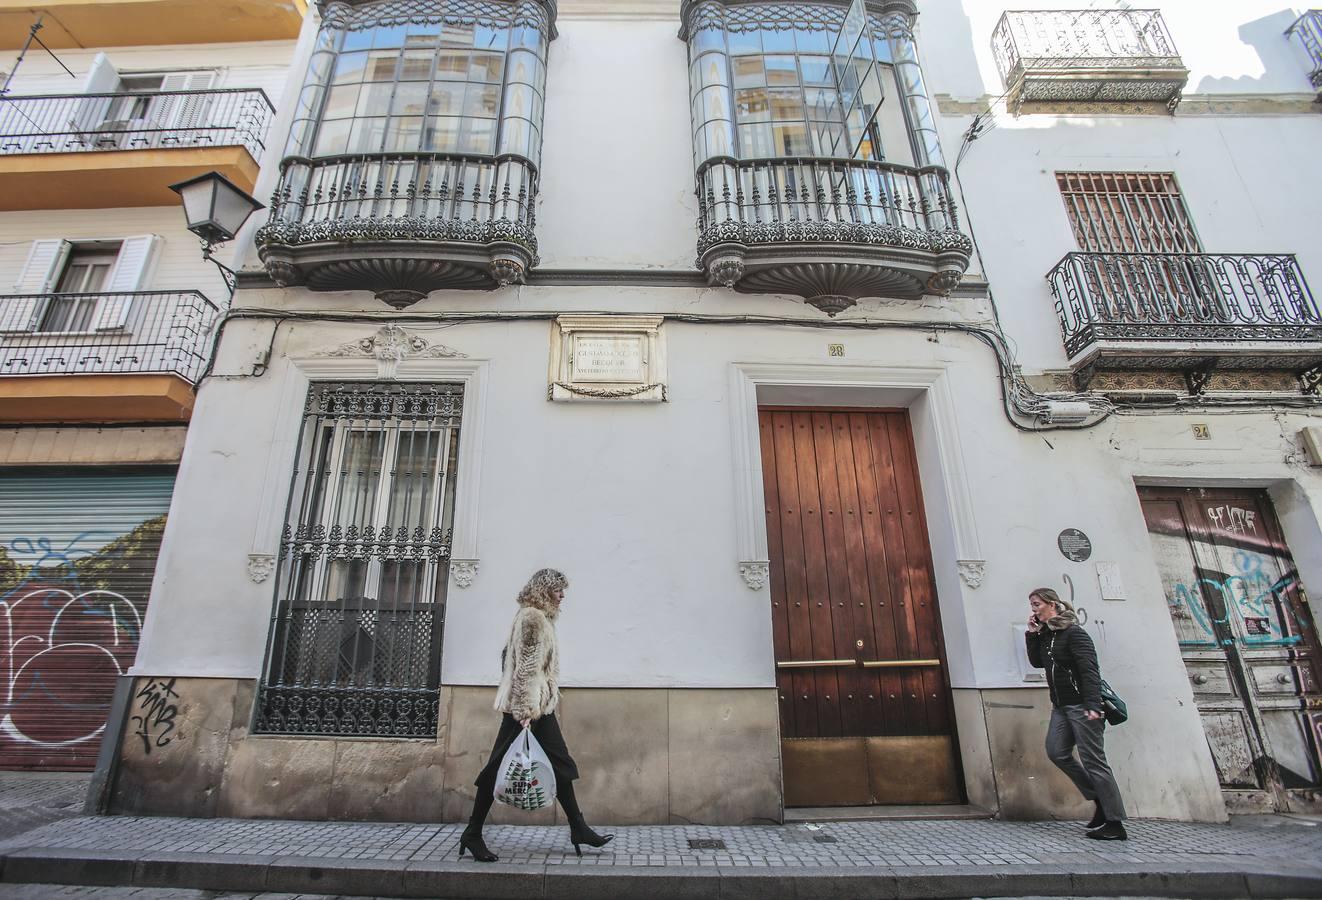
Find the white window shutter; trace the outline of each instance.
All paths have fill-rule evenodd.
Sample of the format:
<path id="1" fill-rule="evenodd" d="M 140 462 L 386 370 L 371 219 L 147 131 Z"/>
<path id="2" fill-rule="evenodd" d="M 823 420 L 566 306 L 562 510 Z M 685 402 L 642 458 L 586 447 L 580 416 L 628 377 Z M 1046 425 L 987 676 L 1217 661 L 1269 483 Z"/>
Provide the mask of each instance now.
<path id="1" fill-rule="evenodd" d="M 83 86 L 82 93 L 88 94 L 103 93 L 111 93 L 120 90 L 121 79 L 119 73 L 110 62 L 106 54 L 102 52 L 96 55 Z"/>
<path id="2" fill-rule="evenodd" d="M 161 98 L 168 111 L 162 118 L 161 126 L 181 129 L 203 128 L 211 97 L 200 95 Z M 200 91 L 209 89 L 215 77 L 215 71 L 204 71 L 172 73 L 163 77 L 162 91 Z M 181 135 L 182 142 L 196 143 L 196 135 Z"/>
<path id="3" fill-rule="evenodd" d="M 143 235 L 126 238 L 122 243 L 115 266 L 108 278 L 104 290 L 110 295 L 99 301 L 94 326 L 96 330 L 123 328 L 127 321 L 133 298 L 124 294 L 140 290 L 159 239 L 156 235 Z"/>
<path id="4" fill-rule="evenodd" d="M 114 102 L 114 98 L 104 97 L 89 97 L 78 102 L 71 117 L 70 126 L 75 133 L 82 135 L 89 142 L 95 140 L 95 131 L 106 118 Z M 116 92 L 121 89 L 121 80 L 118 72 L 108 59 L 105 53 L 97 53 L 83 85 L 82 94 L 104 94 Z"/>
<path id="5" fill-rule="evenodd" d="M 62 271 L 71 246 L 67 240 L 40 240 L 33 242 L 26 262 L 15 285 L 15 294 L 24 296 L 9 298 L 0 303 L 0 333 L 26 332 L 32 329 L 37 312 L 45 300 L 41 295 L 52 291 Z"/>

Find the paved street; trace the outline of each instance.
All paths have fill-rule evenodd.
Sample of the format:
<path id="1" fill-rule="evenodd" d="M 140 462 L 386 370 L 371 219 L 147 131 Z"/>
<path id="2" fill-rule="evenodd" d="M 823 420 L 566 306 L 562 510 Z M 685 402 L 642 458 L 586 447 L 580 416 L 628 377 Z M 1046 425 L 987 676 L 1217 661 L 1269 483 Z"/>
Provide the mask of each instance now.
<path id="1" fill-rule="evenodd" d="M 0 772 L 0 842 L 43 825 L 82 814 L 90 777 L 87 773 L 36 773 Z"/>

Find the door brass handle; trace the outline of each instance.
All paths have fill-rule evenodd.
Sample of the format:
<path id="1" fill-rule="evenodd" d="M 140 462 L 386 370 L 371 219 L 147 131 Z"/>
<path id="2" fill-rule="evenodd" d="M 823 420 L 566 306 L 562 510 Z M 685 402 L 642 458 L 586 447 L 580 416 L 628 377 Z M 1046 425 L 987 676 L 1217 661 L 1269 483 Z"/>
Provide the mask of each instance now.
<path id="1" fill-rule="evenodd" d="M 779 661 L 775 664 L 778 668 L 837 667 L 854 667 L 860 665 L 859 661 L 851 659 L 836 659 L 832 660 L 807 660 Z M 940 659 L 918 659 L 916 660 L 886 660 L 861 662 L 861 667 L 868 668 L 921 667 L 940 666 Z"/>

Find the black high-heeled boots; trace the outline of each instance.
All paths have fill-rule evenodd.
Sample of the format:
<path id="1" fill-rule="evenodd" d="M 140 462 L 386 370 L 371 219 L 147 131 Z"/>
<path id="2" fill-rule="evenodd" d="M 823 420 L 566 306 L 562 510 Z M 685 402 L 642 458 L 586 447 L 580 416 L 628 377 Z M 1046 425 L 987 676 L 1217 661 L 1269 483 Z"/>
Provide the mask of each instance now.
<path id="1" fill-rule="evenodd" d="M 572 780 L 566 779 L 557 783 L 557 798 L 563 809 L 570 826 L 570 839 L 578 856 L 582 856 L 581 845 L 597 848 L 607 845 L 614 838 L 613 834 L 600 835 L 588 826 L 582 813 L 577 804 Z"/>
<path id="2" fill-rule="evenodd" d="M 482 835 L 482 828 L 486 817 L 494 801 L 494 794 L 488 793 L 484 796 L 480 794 L 475 800 L 473 811 L 468 824 L 461 836 L 459 846 L 459 859 L 463 857 L 465 850 L 469 852 L 475 861 L 487 863 L 498 861 L 498 857 L 486 845 Z"/>

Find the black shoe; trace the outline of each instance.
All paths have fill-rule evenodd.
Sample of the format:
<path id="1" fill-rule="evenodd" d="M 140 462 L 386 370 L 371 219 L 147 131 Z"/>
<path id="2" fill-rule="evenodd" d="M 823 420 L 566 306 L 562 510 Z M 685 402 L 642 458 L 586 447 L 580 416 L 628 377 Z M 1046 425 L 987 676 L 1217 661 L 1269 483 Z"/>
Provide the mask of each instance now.
<path id="1" fill-rule="evenodd" d="M 1090 830 L 1099 828 L 1107 822 L 1100 802 L 1094 800 L 1095 806 L 1095 811 L 1093 816 L 1085 828 Z"/>
<path id="2" fill-rule="evenodd" d="M 1102 826 L 1087 832 L 1086 837 L 1098 840 L 1127 840 L 1127 834 L 1121 821 L 1107 821 Z"/>
<path id="3" fill-rule="evenodd" d="M 584 844 L 594 848 L 599 848 L 609 843 L 614 838 L 613 834 L 600 835 L 593 831 L 583 820 L 570 823 L 570 839 L 574 847 L 577 856 L 582 857 L 580 845 Z"/>
<path id="4" fill-rule="evenodd" d="M 466 829 L 461 837 L 459 847 L 459 858 L 462 859 L 466 849 L 470 853 L 475 861 L 486 863 L 498 861 L 498 856 L 491 851 L 485 843 L 480 829 L 475 831 Z"/>

